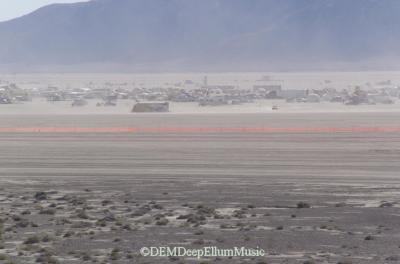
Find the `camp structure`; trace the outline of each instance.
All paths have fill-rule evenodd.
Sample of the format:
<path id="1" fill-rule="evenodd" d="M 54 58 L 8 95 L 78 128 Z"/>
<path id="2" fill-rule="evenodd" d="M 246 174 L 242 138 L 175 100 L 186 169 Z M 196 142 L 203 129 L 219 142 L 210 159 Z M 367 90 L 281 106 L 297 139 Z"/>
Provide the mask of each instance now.
<path id="1" fill-rule="evenodd" d="M 133 113 L 142 113 L 161 112 L 169 112 L 169 102 L 140 102 L 135 104 L 132 110 Z"/>

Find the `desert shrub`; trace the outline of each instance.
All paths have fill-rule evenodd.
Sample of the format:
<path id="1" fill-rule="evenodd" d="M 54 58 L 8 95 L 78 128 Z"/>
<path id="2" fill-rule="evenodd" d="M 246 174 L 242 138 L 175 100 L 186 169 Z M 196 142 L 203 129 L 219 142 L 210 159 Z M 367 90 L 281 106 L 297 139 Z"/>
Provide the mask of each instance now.
<path id="1" fill-rule="evenodd" d="M 24 242 L 24 244 L 36 244 L 40 242 L 40 238 L 38 236 L 34 235 L 35 236 L 31 236 L 27 238 Z"/>

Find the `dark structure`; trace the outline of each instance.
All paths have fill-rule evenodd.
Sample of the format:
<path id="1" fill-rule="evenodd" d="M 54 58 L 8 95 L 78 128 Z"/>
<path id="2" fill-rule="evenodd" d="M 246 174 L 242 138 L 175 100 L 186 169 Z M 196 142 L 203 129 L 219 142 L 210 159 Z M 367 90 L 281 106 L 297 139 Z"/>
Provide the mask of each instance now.
<path id="1" fill-rule="evenodd" d="M 132 111 L 132 112 L 137 113 L 156 112 L 169 112 L 169 102 L 146 102 L 144 103 L 136 103 L 133 108 Z"/>

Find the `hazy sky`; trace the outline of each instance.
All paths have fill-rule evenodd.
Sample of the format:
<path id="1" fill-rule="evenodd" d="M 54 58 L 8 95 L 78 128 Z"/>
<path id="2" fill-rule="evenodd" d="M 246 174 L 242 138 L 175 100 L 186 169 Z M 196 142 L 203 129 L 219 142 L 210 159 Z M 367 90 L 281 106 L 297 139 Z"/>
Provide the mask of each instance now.
<path id="1" fill-rule="evenodd" d="M 43 6 L 54 3 L 64 3 L 81 2 L 85 0 L 28 0 L 0 0 L 0 21 L 4 21 L 7 20 L 24 15 L 33 11 Z"/>

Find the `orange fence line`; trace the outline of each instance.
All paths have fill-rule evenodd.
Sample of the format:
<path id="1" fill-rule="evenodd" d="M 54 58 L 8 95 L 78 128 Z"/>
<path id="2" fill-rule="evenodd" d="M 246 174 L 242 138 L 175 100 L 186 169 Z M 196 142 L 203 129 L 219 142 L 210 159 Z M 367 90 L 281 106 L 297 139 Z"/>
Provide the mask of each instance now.
<path id="1" fill-rule="evenodd" d="M 0 128 L 0 133 L 357 133 L 380 132 L 400 132 L 400 127 L 384 127 L 378 126 L 376 127 L 154 127 L 150 128 L 134 127 L 98 127 L 94 128 L 84 127 L 8 127 Z"/>

